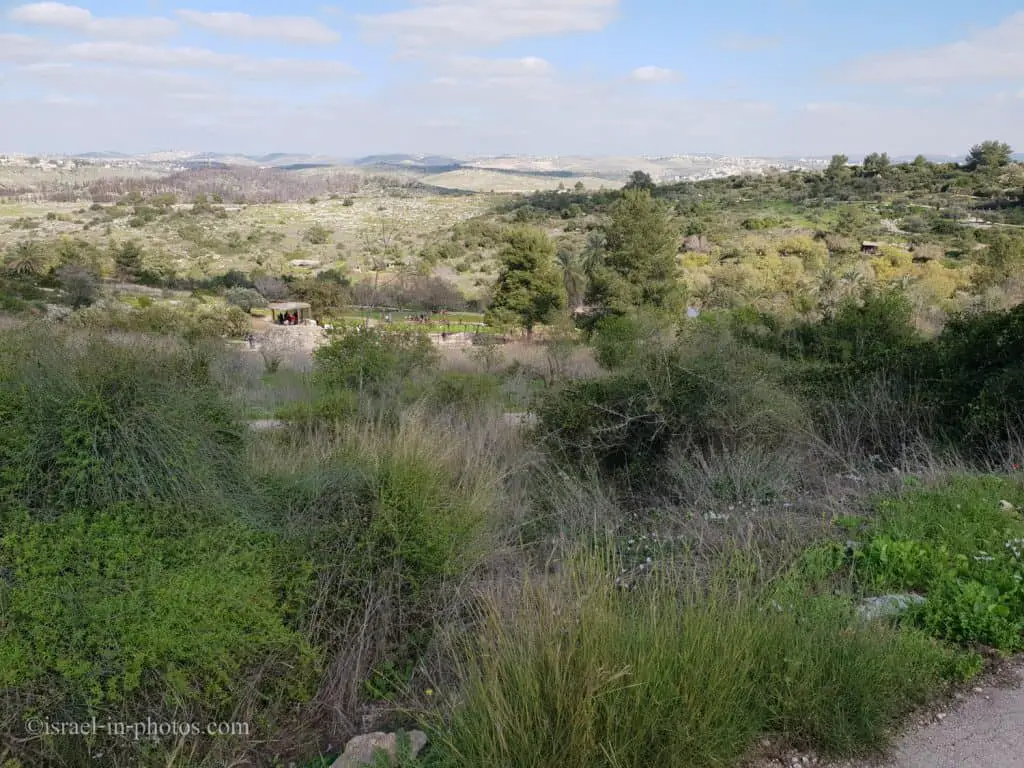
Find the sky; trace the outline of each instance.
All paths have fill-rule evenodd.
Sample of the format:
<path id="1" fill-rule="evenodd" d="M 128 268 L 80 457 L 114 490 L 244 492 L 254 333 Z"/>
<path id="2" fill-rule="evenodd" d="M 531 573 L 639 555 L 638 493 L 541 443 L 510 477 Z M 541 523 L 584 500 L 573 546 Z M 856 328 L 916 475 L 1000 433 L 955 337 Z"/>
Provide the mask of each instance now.
<path id="1" fill-rule="evenodd" d="M 1024 0 L 858 0 L 490 0 L 245 0 L 80 0 L 76 4 L 0 2 L 0 152 L 32 153 L 210 151 L 254 154 L 288 152 L 353 157 L 377 153 L 434 153 L 461 157 L 503 154 L 664 156 L 690 153 L 790 157 L 867 153 L 963 155 L 976 142 L 993 137 L 1024 151 Z"/>

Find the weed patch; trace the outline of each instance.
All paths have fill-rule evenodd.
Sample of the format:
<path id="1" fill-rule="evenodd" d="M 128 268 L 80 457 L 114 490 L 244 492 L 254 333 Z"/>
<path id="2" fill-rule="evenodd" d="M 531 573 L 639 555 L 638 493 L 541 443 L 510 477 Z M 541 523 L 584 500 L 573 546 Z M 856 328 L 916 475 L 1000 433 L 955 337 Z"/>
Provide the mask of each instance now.
<path id="1" fill-rule="evenodd" d="M 1008 652 L 1024 649 L 1024 523 L 1014 509 L 1024 502 L 1024 487 L 1015 480 L 995 477 L 956 478 L 937 488 L 912 490 L 899 499 L 879 502 L 877 519 L 861 533 L 860 539 L 844 547 L 833 543 L 813 553 L 816 561 L 831 560 L 836 572 L 844 572 L 857 594 L 909 592 L 925 596 L 924 602 L 908 611 L 905 619 L 938 638 L 966 646 L 981 645 Z"/>

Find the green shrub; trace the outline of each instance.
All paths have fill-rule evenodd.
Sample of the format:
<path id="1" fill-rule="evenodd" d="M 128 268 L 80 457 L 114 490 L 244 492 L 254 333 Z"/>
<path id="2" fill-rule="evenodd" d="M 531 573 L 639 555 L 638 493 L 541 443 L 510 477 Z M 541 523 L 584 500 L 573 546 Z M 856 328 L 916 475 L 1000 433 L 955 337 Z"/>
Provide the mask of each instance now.
<path id="1" fill-rule="evenodd" d="M 164 303 L 147 303 L 143 302 L 138 309 L 93 305 L 74 314 L 72 318 L 74 326 L 94 330 L 111 330 L 177 336 L 193 341 L 223 337 L 240 338 L 250 330 L 250 319 L 247 313 L 235 306 L 200 305 L 196 307 L 180 307 Z"/>
<path id="2" fill-rule="evenodd" d="M 623 367 L 635 356 L 658 340 L 665 330 L 665 324 L 655 315 L 631 315 L 606 316 L 595 323 L 593 338 L 597 359 L 602 366 L 609 369 L 615 369 Z"/>
<path id="3" fill-rule="evenodd" d="M 314 562 L 318 587 L 308 630 L 313 641 L 324 646 L 337 660 L 331 681 L 333 705 L 348 716 L 355 716 L 368 695 L 386 697 L 399 691 L 424 654 L 442 608 L 450 604 L 452 586 L 458 589 L 467 573 L 474 571 L 490 550 L 489 522 L 496 507 L 497 476 L 486 457 L 464 455 L 455 430 L 439 434 L 415 419 L 406 419 L 396 430 L 360 423 L 332 433 L 341 437 L 319 438 L 314 446 L 307 445 L 312 433 L 274 436 L 260 443 L 267 453 L 259 461 L 264 513 Z"/>
<path id="4" fill-rule="evenodd" d="M 785 366 L 776 357 L 736 344 L 720 332 L 696 330 L 670 345 L 656 345 L 634 357 L 626 368 L 596 380 L 570 382 L 538 398 L 536 409 L 543 441 L 558 454 L 574 462 L 595 460 L 608 469 L 650 470 L 665 459 L 671 447 L 719 451 L 756 443 L 770 451 L 800 440 L 808 424 L 804 404 L 779 386 Z"/>
<path id="5" fill-rule="evenodd" d="M 398 573 L 404 585 L 421 591 L 473 566 L 480 555 L 484 521 L 495 502 L 495 481 L 485 459 L 470 466 L 459 456 L 459 445 L 411 420 L 393 431 L 377 427 L 347 431 L 339 440 L 328 443 L 330 450 L 296 454 L 288 441 L 267 448 L 279 457 L 261 476 L 259 487 L 266 493 L 265 508 L 271 517 L 305 524 L 291 530 L 306 537 L 321 570 L 343 574 L 338 583 L 349 594 L 357 593 L 384 573 Z"/>
<path id="6" fill-rule="evenodd" d="M 975 458 L 988 459 L 1004 451 L 1007 444 L 1024 431 L 1024 416 L 1018 404 L 1024 400 L 1024 304 L 1008 311 L 967 314 L 955 316 L 935 339 L 923 339 L 912 326 L 907 298 L 897 292 L 869 294 L 862 304 L 849 302 L 830 320 L 787 328 L 775 318 L 749 312 L 733 314 L 728 324 L 743 342 L 802 361 L 788 376 L 788 386 L 816 403 L 816 418 L 826 431 L 864 432 L 859 449 L 846 439 L 847 453 L 877 454 L 890 458 L 900 455 L 906 444 L 923 435 L 935 442 L 946 442 Z"/>
<path id="7" fill-rule="evenodd" d="M 93 716 L 123 721 L 125 713 L 145 711 L 153 720 L 244 720 L 273 731 L 295 703 L 309 700 L 315 690 L 319 655 L 300 631 L 310 592 L 310 559 L 279 537 L 255 529 L 246 518 L 255 494 L 244 476 L 245 443 L 236 412 L 214 382 L 211 351 L 165 341 L 101 337 L 31 328 L 5 333 L 0 356 L 0 531 L 0 685 L 8 694 L 0 705 L 0 727 L 6 732 L 32 715 L 80 722 Z M 93 752 L 103 752 L 114 765 L 155 765 L 163 747 L 101 733 L 87 742 Z M 60 738 L 22 741 L 13 754 L 31 765 L 63 764 L 61 754 L 83 746 Z M 199 740 L 195 757 L 228 745 Z"/>
<path id="8" fill-rule="evenodd" d="M 344 330 L 334 333 L 329 343 L 316 350 L 315 357 L 315 378 L 318 384 L 327 389 L 342 388 L 373 396 L 396 395 L 410 376 L 433 366 L 439 356 L 426 334 L 409 331 L 393 331 L 362 328 Z"/>
<path id="9" fill-rule="evenodd" d="M 464 412 L 482 408 L 497 403 L 501 396 L 501 382 L 497 377 L 487 374 L 459 373 L 446 373 L 439 376 L 428 385 L 426 396 L 429 403 L 437 408 L 451 408 Z"/>
<path id="10" fill-rule="evenodd" d="M 168 348 L 141 341 L 120 343 L 89 335 L 59 334 L 30 329 L 4 333 L 4 344 L 0 345 L 0 419 L 6 427 L 0 432 L 0 499 L 67 512 L 83 508 L 105 508 L 122 501 L 174 503 L 182 507 L 235 490 L 242 459 L 242 430 L 235 413 L 211 379 L 211 354 L 196 348 Z"/>
<path id="11" fill-rule="evenodd" d="M 268 302 L 260 293 L 255 290 L 242 287 L 232 287 L 225 292 L 224 296 L 225 302 L 231 306 L 239 308 L 246 313 L 250 313 L 255 308 L 267 307 Z"/>
<path id="12" fill-rule="evenodd" d="M 467 505 L 461 495 L 453 492 L 453 479 L 449 473 L 419 455 L 406 456 L 385 454 L 375 463 L 373 479 L 373 512 L 366 544 L 368 556 L 382 568 L 398 566 L 407 585 L 418 591 L 442 578 L 457 575 L 472 561 L 473 539 L 483 522 L 482 511 Z"/>
<path id="13" fill-rule="evenodd" d="M 744 229 L 753 231 L 774 229 L 782 226 L 785 224 L 784 220 L 774 217 L 751 218 L 746 219 L 740 224 Z"/>
<path id="14" fill-rule="evenodd" d="M 298 425 L 312 426 L 322 422 L 346 422 L 359 413 L 359 401 L 358 394 L 350 390 L 328 390 L 317 392 L 313 399 L 303 399 L 278 408 L 275 414 L 276 418 Z"/>
<path id="15" fill-rule="evenodd" d="M 321 245 L 329 243 L 331 236 L 331 231 L 319 224 L 314 224 L 305 232 L 304 239 L 311 244 L 317 245 Z"/>
<path id="16" fill-rule="evenodd" d="M 975 448 L 998 445 L 1024 431 L 1024 411 L 1019 406 L 1024 400 L 1024 304 L 1011 310 L 958 316 L 952 319 L 923 357 L 921 365 L 931 385 L 934 399 L 940 410 L 943 425 L 950 435 Z"/>
<path id="17" fill-rule="evenodd" d="M 901 292 L 895 290 L 867 292 L 862 300 L 849 300 L 843 303 L 834 316 L 816 324 L 803 324 L 787 335 L 786 341 L 804 356 L 839 363 L 854 363 L 862 369 L 877 367 L 880 362 L 904 353 L 921 340 L 912 322 L 913 308 L 908 298 Z"/>

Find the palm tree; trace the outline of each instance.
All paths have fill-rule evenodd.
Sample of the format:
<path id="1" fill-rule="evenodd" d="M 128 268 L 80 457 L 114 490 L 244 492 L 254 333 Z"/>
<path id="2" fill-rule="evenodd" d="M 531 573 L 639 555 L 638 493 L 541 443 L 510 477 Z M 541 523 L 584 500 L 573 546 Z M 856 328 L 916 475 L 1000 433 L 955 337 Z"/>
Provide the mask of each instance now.
<path id="1" fill-rule="evenodd" d="M 839 301 L 842 291 L 840 277 L 832 270 L 830 269 L 821 275 L 817 289 L 820 307 L 826 315 L 832 315 Z"/>
<path id="2" fill-rule="evenodd" d="M 562 269 L 564 282 L 570 308 L 574 309 L 582 304 L 587 285 L 587 275 L 582 254 L 570 247 L 564 247 L 557 252 L 557 259 Z"/>
<path id="3" fill-rule="evenodd" d="M 18 276 L 39 276 L 45 271 L 48 259 L 42 245 L 36 241 L 26 240 L 18 243 L 11 248 L 4 265 L 5 270 Z"/>
<path id="4" fill-rule="evenodd" d="M 599 231 L 592 231 L 588 237 L 582 256 L 582 263 L 585 274 L 589 277 L 592 277 L 595 271 L 603 264 L 606 244 L 604 234 Z"/>

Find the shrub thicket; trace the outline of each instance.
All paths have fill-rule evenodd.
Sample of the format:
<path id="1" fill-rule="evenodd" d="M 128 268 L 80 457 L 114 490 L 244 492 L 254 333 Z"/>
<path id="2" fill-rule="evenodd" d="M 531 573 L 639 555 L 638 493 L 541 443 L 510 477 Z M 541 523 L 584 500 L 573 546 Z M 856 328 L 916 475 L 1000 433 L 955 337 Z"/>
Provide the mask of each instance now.
<path id="1" fill-rule="evenodd" d="M 808 424 L 802 402 L 780 385 L 786 368 L 781 360 L 758 350 L 736 344 L 718 330 L 698 328 L 669 343 L 655 343 L 629 355 L 628 362 L 608 376 L 588 381 L 569 382 L 540 399 L 537 408 L 543 440 L 558 455 L 576 462 L 595 461 L 605 469 L 644 473 L 658 467 L 673 447 L 697 450 L 733 449 L 753 443 L 772 450 L 800 441 Z"/>

